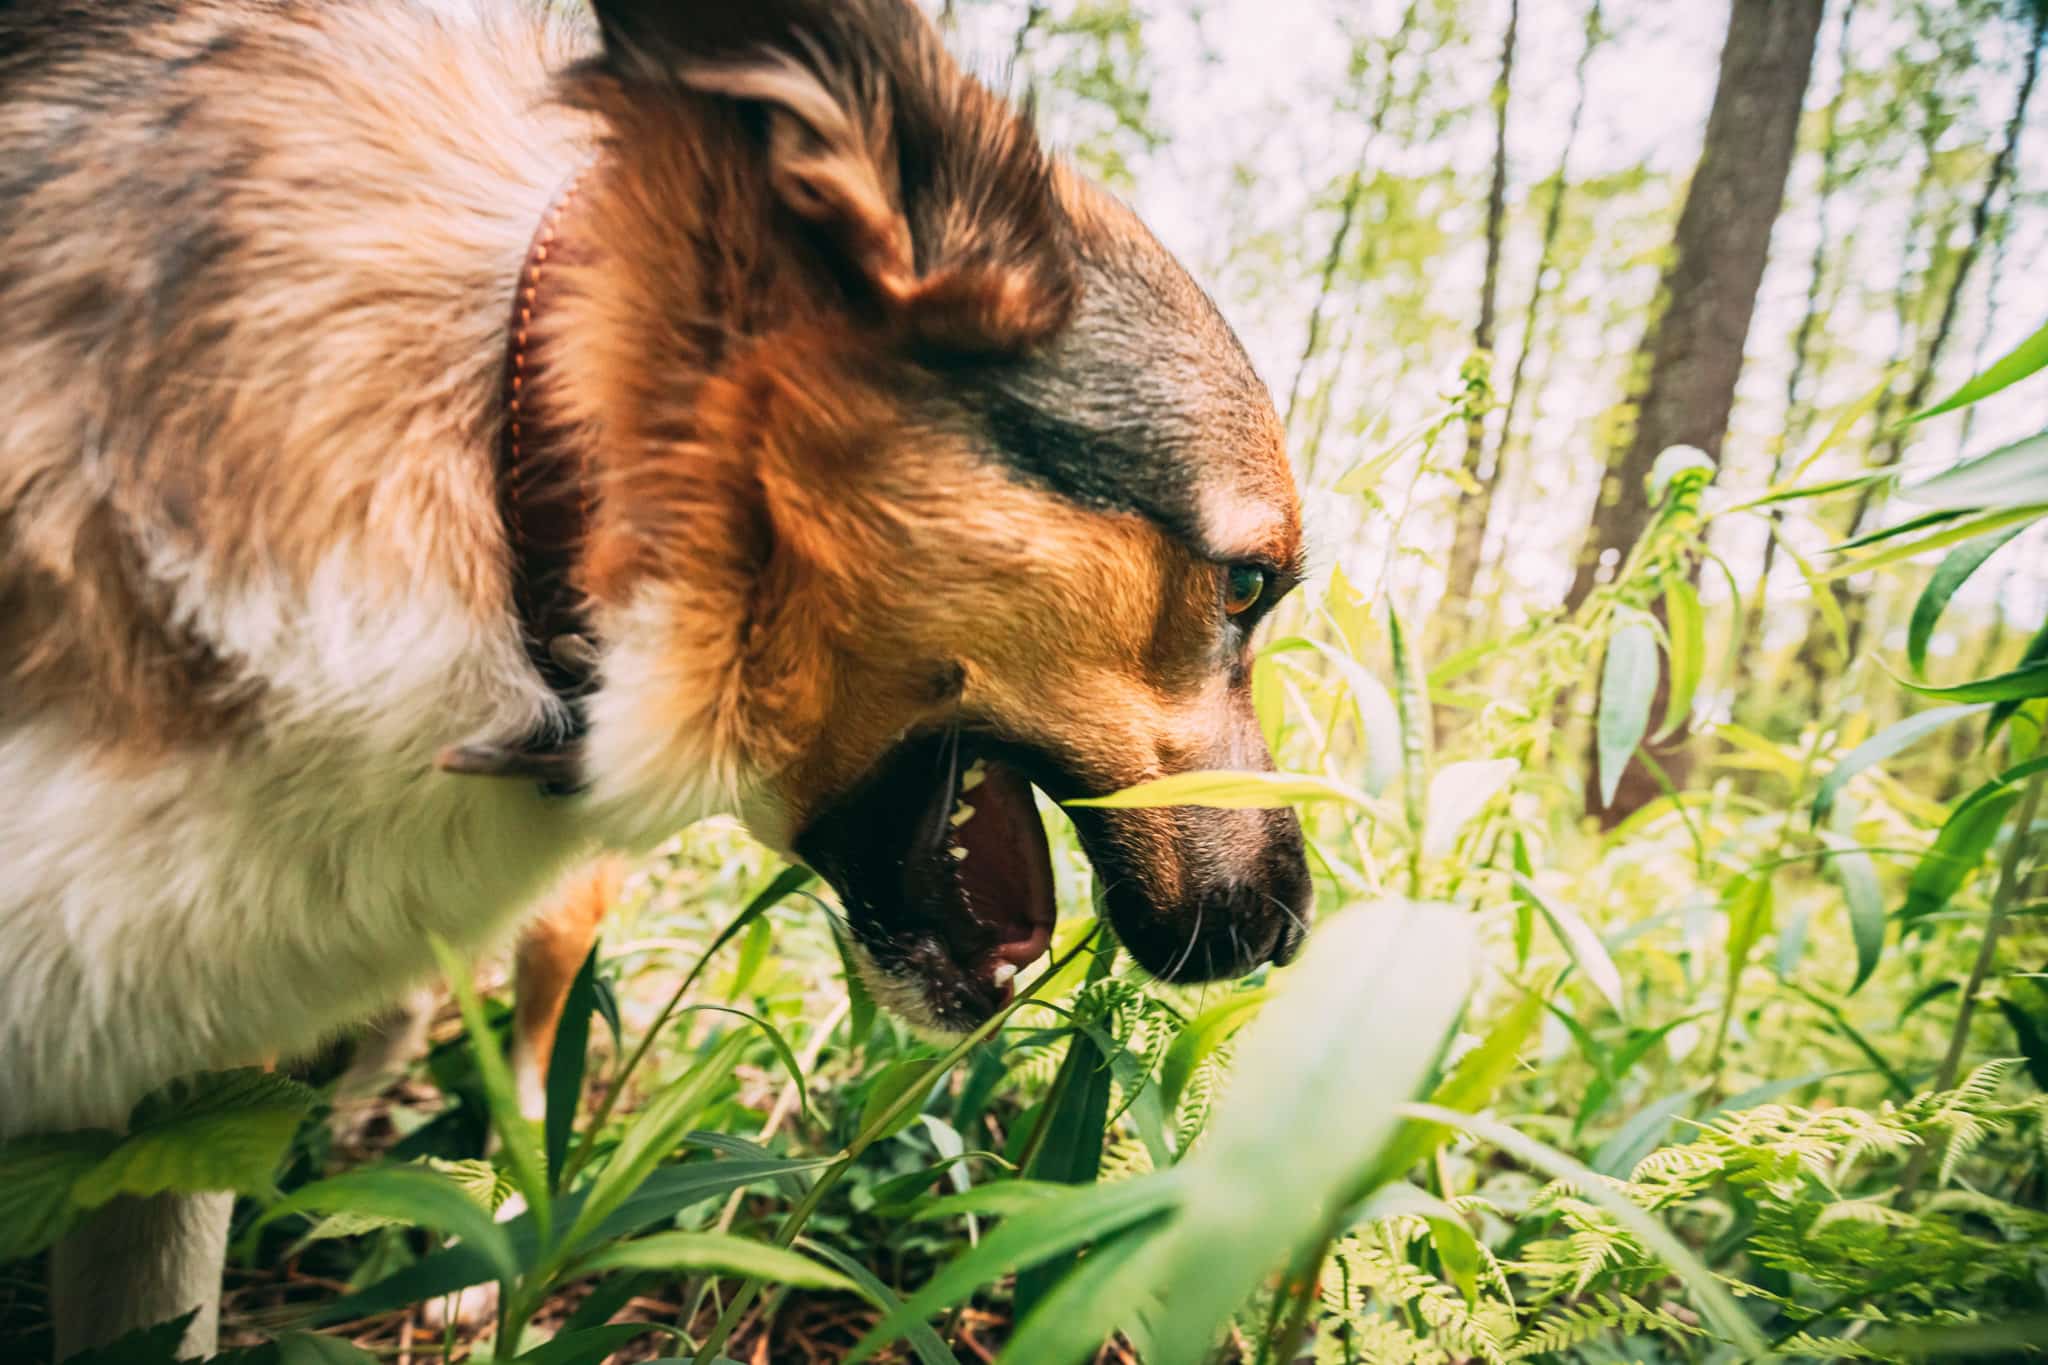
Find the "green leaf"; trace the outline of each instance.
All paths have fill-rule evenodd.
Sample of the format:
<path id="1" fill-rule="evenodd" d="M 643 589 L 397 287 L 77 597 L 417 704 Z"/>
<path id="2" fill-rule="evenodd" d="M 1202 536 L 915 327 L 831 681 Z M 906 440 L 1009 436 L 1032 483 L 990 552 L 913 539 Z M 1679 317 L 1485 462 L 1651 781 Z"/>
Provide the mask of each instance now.
<path id="1" fill-rule="evenodd" d="M 651 1323 L 625 1323 L 601 1325 L 563 1332 L 516 1356 L 516 1365 L 598 1365 L 628 1343 L 652 1332 L 670 1332 L 674 1331 Z"/>
<path id="2" fill-rule="evenodd" d="M 2033 509 L 2038 516 L 2048 503 L 2048 431 L 1964 461 L 1926 480 L 1899 488 L 1897 495 L 1901 500 L 1942 509 Z"/>
<path id="3" fill-rule="evenodd" d="M 1907 648 L 1909 662 L 1916 672 L 1924 672 L 1927 646 L 1937 624 L 1952 597 L 1983 563 L 2027 528 L 2022 525 L 2007 528 L 1959 546 L 1950 552 L 1935 572 L 1916 603 L 1909 625 Z"/>
<path id="4" fill-rule="evenodd" d="M 736 1031 L 721 1038 L 707 1053 L 693 1062 L 686 1073 L 657 1094 L 630 1120 L 600 1175 L 591 1183 L 590 1192 L 562 1243 L 566 1254 L 575 1254 L 598 1237 L 601 1224 L 632 1195 L 672 1151 L 686 1129 L 721 1087 L 728 1083 L 748 1035 Z"/>
<path id="5" fill-rule="evenodd" d="M 576 1275 L 622 1270 L 717 1271 L 794 1287 L 857 1293 L 859 1288 L 844 1275 L 788 1248 L 723 1233 L 666 1232 L 608 1246 L 576 1263 Z"/>
<path id="6" fill-rule="evenodd" d="M 1108 1337 L 1142 1311 L 1159 1308 L 1158 1288 L 1149 1283 L 1151 1241 L 1143 1224 L 1098 1243 L 1063 1272 L 1049 1294 L 1025 1317 L 1003 1353 L 1004 1360 L 1042 1365 L 1075 1365 L 1095 1358 Z M 1156 1351 L 1144 1358 L 1157 1359 Z"/>
<path id="7" fill-rule="evenodd" d="M 937 1080 L 933 1073 L 934 1059 L 928 1056 L 893 1063 L 882 1071 L 871 1085 L 863 1103 L 858 1131 L 868 1133 L 878 1119 L 909 1091 L 921 1087 L 930 1090 Z M 901 1133 L 917 1120 L 919 1109 L 912 1106 L 896 1116 L 885 1130 L 874 1135 L 878 1141 Z"/>
<path id="8" fill-rule="evenodd" d="M 1361 789 L 1369 796 L 1380 797 L 1400 770 L 1402 756 L 1400 716 L 1391 692 L 1361 664 L 1338 648 L 1317 640 L 1305 638 L 1303 642 L 1325 659 L 1344 682 L 1353 701 L 1365 747 Z"/>
<path id="9" fill-rule="evenodd" d="M 903 1333 L 911 1323 L 922 1322 L 1006 1274 L 1068 1254 L 1160 1216 L 1175 1208 L 1183 1196 L 1179 1168 L 1170 1171 L 1106 1185 L 1060 1187 L 1057 1193 L 1033 1200 L 939 1269 L 923 1288 L 882 1320 L 842 1363 L 857 1365 Z M 984 1196 L 1001 1186 L 971 1192 Z"/>
<path id="10" fill-rule="evenodd" d="M 1312 801 L 1337 801 L 1378 813 L 1385 809 L 1370 797 L 1335 780 L 1310 774 L 1202 769 L 1144 782 L 1105 796 L 1064 801 L 1067 806 L 1115 808 L 1193 806 L 1229 809 L 1271 808 Z"/>
<path id="11" fill-rule="evenodd" d="M 357 1170 L 307 1185 L 267 1209 L 257 1223 L 258 1228 L 295 1214 L 351 1214 L 403 1221 L 406 1225 L 423 1227 L 456 1238 L 488 1261 L 497 1279 L 511 1280 L 521 1267 L 505 1231 L 462 1185 L 425 1167 L 407 1165 Z"/>
<path id="12" fill-rule="evenodd" d="M 545 1156 L 535 1126 L 522 1115 L 510 1070 L 487 1021 L 466 959 L 437 934 L 429 939 L 444 976 L 457 1001 L 475 1057 L 493 1128 L 498 1135 L 505 1162 L 543 1233 L 551 1228 L 551 1193 Z"/>
<path id="13" fill-rule="evenodd" d="M 1464 827 L 1504 789 L 1520 769 L 1519 760 L 1506 758 L 1463 761 L 1446 765 L 1433 774 L 1428 785 L 1423 850 L 1427 856 L 1440 856 L 1451 851 Z"/>
<path id="14" fill-rule="evenodd" d="M 1090 1031 L 1077 1034 L 1071 1041 L 1048 1102 L 1050 1110 L 1043 1118 L 1045 1137 L 1026 1174 L 1035 1179 L 1081 1185 L 1092 1184 L 1097 1179 L 1108 1116 L 1112 1075 L 1108 1059 Z M 1057 1270 L 1041 1265 L 1019 1269 L 1013 1291 L 1014 1308 L 1019 1317 L 1027 1315 L 1057 1280 Z"/>
<path id="15" fill-rule="evenodd" d="M 1983 744 L 1987 747 L 2000 729 L 2018 710 L 2025 698 L 2000 700 L 1993 707 L 1987 719 Z M 2022 667 L 2038 663 L 2048 663 L 2048 622 L 2030 639 L 2020 661 Z"/>
<path id="16" fill-rule="evenodd" d="M 1597 722 L 1596 758 L 1602 808 L 1611 805 L 1624 769 L 1647 731 L 1651 703 L 1658 677 L 1657 637 L 1648 625 L 1636 620 L 1617 629 L 1608 642 L 1602 674 Z"/>
<path id="17" fill-rule="evenodd" d="M 2048 326 L 2044 326 L 1980 373 L 1967 381 L 1949 396 L 1911 415 L 1905 421 L 1916 422 L 1975 403 L 2033 374 L 2048 365 Z"/>
<path id="18" fill-rule="evenodd" d="M 1881 402 L 1890 388 L 1894 375 L 1887 373 L 1878 383 L 1856 400 L 1844 408 L 1821 441 L 1788 476 L 1787 482 L 1803 477 L 1822 456 L 1841 442 L 1855 426 Z M 1857 480 L 1888 477 L 1890 471 L 1879 470 Z"/>
<path id="19" fill-rule="evenodd" d="M 1884 567 L 2020 524 L 2030 524 L 2048 513 L 2048 504 L 2032 503 L 1968 516 L 1951 516 L 1939 531 L 1919 538 L 1901 537 L 1884 549 L 1868 554 L 1847 557 L 1820 575 L 1821 581 L 1832 581 Z"/>
<path id="20" fill-rule="evenodd" d="M 279 1337 L 273 1344 L 276 1349 L 276 1365 L 379 1365 L 378 1357 L 348 1342 L 312 1333 L 292 1332 Z"/>
<path id="21" fill-rule="evenodd" d="M 1722 894 L 1722 905 L 1729 918 L 1727 945 L 1728 990 L 1734 990 L 1756 944 L 1772 926 L 1774 898 L 1772 877 L 1767 873 L 1739 875 Z"/>
<path id="22" fill-rule="evenodd" d="M 551 1188 L 559 1185 L 583 1091 L 591 1020 L 596 1008 L 596 967 L 599 949 L 594 942 L 565 997 L 546 1073 L 545 1098 L 544 1147 Z"/>
<path id="23" fill-rule="evenodd" d="M 1411 842 L 1419 848 L 1426 825 L 1425 793 L 1429 756 L 1433 745 L 1428 685 L 1415 652 L 1411 649 L 1397 612 L 1389 601 L 1386 608 L 1386 621 L 1394 676 L 1396 707 L 1401 733 L 1404 813 Z"/>
<path id="24" fill-rule="evenodd" d="M 73 1196 L 86 1207 L 96 1207 L 119 1194 L 145 1197 L 168 1191 L 187 1192 L 230 1190 L 246 1193 L 268 1193 L 276 1167 L 316 1096 L 309 1088 L 259 1068 L 246 1068 L 181 1079 L 141 1100 L 130 1116 L 128 1136 L 74 1186 Z"/>
<path id="25" fill-rule="evenodd" d="M 1853 777 L 1870 767 L 1891 758 L 1933 732 L 1983 709 L 1982 705 L 1959 705 L 1922 712 L 1903 719 L 1868 739 L 1840 759 L 1819 786 L 1812 807 L 1812 821 L 1817 824 L 1829 815 L 1841 791 Z"/>
<path id="26" fill-rule="evenodd" d="M 1677 733 L 1689 718 L 1705 669 L 1705 624 L 1704 613 L 1697 591 L 1688 579 L 1675 576 L 1665 588 L 1664 603 L 1670 647 L 1669 662 L 1671 682 L 1661 726 L 1656 737 L 1660 741 Z"/>
<path id="27" fill-rule="evenodd" d="M 628 1235 L 669 1218 L 692 1205 L 734 1190 L 824 1168 L 834 1159 L 827 1157 L 802 1160 L 784 1159 L 704 1161 L 661 1168 L 648 1177 L 591 1232 L 593 1244 Z M 435 1252 L 366 1288 L 347 1295 L 317 1310 L 316 1323 L 346 1321 L 440 1297 L 495 1277 L 490 1260 L 470 1245 L 457 1245 Z M 540 1251 L 540 1233 L 529 1212 L 502 1225 L 520 1263 L 531 1263 Z M 562 1198 L 561 1217 L 574 1220 L 588 1198 L 588 1190 L 574 1190 Z"/>
<path id="28" fill-rule="evenodd" d="M 2028 662 L 2011 671 L 1989 678 L 1947 687 L 1929 686 L 1894 677 L 1901 685 L 1921 695 L 1959 702 L 1991 702 L 2024 701 L 2048 695 L 2048 657 Z"/>
<path id="29" fill-rule="evenodd" d="M 1544 1013 L 1544 997 L 1532 991 L 1524 994 L 1478 1045 L 1466 1052 L 1430 1095 L 1431 1102 L 1462 1111 L 1478 1110 L 1489 1104 L 1515 1068 L 1522 1046 Z M 1405 1123 L 1380 1160 L 1379 1176 L 1390 1182 L 1431 1156 L 1452 1133 L 1443 1125 Z"/>
<path id="30" fill-rule="evenodd" d="M 1411 1183 L 1397 1181 L 1381 1186 L 1363 1204 L 1353 1220 L 1353 1227 L 1403 1215 L 1419 1217 L 1427 1222 L 1447 1276 L 1471 1305 L 1476 1302 L 1481 1258 L 1476 1239 L 1462 1217 L 1440 1198 Z M 1422 1125 L 1411 1122 L 1410 1127 L 1427 1128 L 1447 1134 L 1452 1131 L 1440 1124 Z"/>
<path id="31" fill-rule="evenodd" d="M 1868 980 L 1880 961 L 1884 947 L 1886 918 L 1875 867 L 1870 857 L 1853 840 L 1824 832 L 1820 836 L 1834 852 L 1828 860 L 1842 886 L 1850 914 L 1851 928 L 1857 954 L 1857 972 L 1847 994 L 1854 994 Z"/>
<path id="32" fill-rule="evenodd" d="M 1197 1015 L 1181 1029 L 1168 1049 L 1161 1065 L 1159 1088 L 1162 1105 L 1169 1114 L 1176 1109 L 1188 1081 L 1200 1065 L 1265 1003 L 1271 993 L 1266 988 L 1237 992 Z"/>
<path id="33" fill-rule="evenodd" d="M 98 1130 L 84 1130 L 68 1133 L 26 1136 L 0 1143 L 0 1263 L 24 1259 L 58 1241 L 87 1211 L 73 1196 L 74 1185 L 119 1145 L 118 1135 Z"/>
<path id="34" fill-rule="evenodd" d="M 1199 1145 L 1173 1172 L 1187 1176 L 1187 1199 L 1151 1254 L 1147 1284 L 1189 1288 L 1154 1325 L 1158 1360 L 1201 1360 L 1230 1316 L 1268 1274 L 1332 1231 L 1345 1210 L 1369 1192 L 1385 1150 L 1402 1127 L 1398 1105 L 1426 1081 L 1464 1004 L 1476 954 L 1474 917 L 1447 906 L 1388 901 L 1340 913 L 1322 923 L 1261 1014 L 1237 1038 L 1230 1084 Z"/>
<path id="35" fill-rule="evenodd" d="M 867 1300 L 886 1315 L 895 1313 L 902 1308 L 902 1300 L 861 1261 L 827 1244 L 801 1237 L 795 1245 L 829 1262 L 849 1277 Z M 959 1365 L 957 1358 L 928 1323 L 918 1322 L 907 1325 L 902 1333 L 922 1365 Z"/>
<path id="36" fill-rule="evenodd" d="M 1503 1150 L 1528 1165 L 1575 1186 L 1580 1196 L 1600 1206 L 1679 1276 L 1717 1332 L 1738 1347 L 1745 1359 L 1761 1358 L 1771 1352 L 1754 1322 L 1744 1313 L 1713 1272 L 1666 1226 L 1577 1161 L 1497 1120 L 1457 1113 L 1436 1105 L 1410 1104 L 1401 1107 L 1408 1116 L 1448 1123 Z"/>
<path id="37" fill-rule="evenodd" d="M 1575 913 L 1548 900 L 1529 877 L 1513 872 L 1511 878 L 1519 894 L 1542 914 L 1574 963 L 1608 1002 L 1619 1018 L 1626 1019 L 1627 1014 L 1620 973 L 1606 947 L 1596 933 Z"/>
<path id="38" fill-rule="evenodd" d="M 1941 910 L 1982 862 L 2005 818 L 2020 796 L 2017 784 L 2037 771 L 2048 769 L 2048 758 L 2039 758 L 2010 769 L 1991 782 L 1977 788 L 1955 806 L 1933 844 L 1911 873 L 1907 898 L 1899 915 L 1909 922 Z"/>

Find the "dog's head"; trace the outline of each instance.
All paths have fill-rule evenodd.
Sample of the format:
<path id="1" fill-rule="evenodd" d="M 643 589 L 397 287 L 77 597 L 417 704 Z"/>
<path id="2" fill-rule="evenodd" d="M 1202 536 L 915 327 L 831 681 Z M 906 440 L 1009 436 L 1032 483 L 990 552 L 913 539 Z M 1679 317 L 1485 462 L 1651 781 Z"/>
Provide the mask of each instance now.
<path id="1" fill-rule="evenodd" d="M 976 1025 L 1008 999 L 1014 969 L 1045 952 L 1055 915 L 1051 867 L 1031 788 L 1063 801 L 1190 769 L 1270 767 L 1248 686 L 1254 629 L 1301 572 L 1299 505 L 1270 398 L 1213 305 L 1132 215 L 1045 156 L 1023 120 L 955 67 L 907 0 L 798 0 L 743 6 L 599 2 L 606 47 L 572 92 L 609 122 L 609 153 L 588 213 L 617 267 L 594 267 L 564 310 L 610 341 L 558 359 L 560 399 L 606 450 L 602 509 L 587 577 L 610 649 L 593 712 L 590 774 L 598 800 L 686 815 L 682 772 L 718 774 L 758 832 L 831 880 L 884 997 L 914 1019 L 951 1030 Z M 1293 952 L 1311 900 L 1299 823 L 1290 811 L 1075 809 L 1119 937 L 1145 968 L 1176 981 L 1236 974 Z"/>

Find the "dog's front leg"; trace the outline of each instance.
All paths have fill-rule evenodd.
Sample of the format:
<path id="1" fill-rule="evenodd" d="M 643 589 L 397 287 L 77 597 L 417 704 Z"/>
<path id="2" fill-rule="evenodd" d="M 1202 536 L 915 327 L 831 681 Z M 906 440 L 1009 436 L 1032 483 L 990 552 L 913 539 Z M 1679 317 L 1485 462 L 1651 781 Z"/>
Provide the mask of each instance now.
<path id="1" fill-rule="evenodd" d="M 148 1198 L 118 1197 L 101 1208 L 57 1245 L 50 1259 L 51 1302 L 57 1362 L 126 1333 L 198 1310 L 183 1339 L 182 1352 L 188 1359 L 208 1357 L 215 1351 L 221 1283 L 233 1197 L 224 1193 L 166 1194 Z"/>

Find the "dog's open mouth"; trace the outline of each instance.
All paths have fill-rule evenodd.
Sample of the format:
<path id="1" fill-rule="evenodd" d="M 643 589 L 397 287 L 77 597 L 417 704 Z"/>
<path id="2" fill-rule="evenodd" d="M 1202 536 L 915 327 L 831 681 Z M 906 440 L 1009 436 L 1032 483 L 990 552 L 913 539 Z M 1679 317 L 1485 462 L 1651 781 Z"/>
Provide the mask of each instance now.
<path id="1" fill-rule="evenodd" d="M 844 904 L 857 950 L 870 960 L 869 984 L 885 994 L 884 1002 L 911 1020 L 954 1031 L 973 1028 L 1011 1000 L 1017 971 L 1046 953 L 1057 916 L 1049 847 L 1030 781 L 1000 749 L 950 731 L 901 743 L 868 777 L 813 818 L 794 843 L 798 855 L 833 884 Z"/>

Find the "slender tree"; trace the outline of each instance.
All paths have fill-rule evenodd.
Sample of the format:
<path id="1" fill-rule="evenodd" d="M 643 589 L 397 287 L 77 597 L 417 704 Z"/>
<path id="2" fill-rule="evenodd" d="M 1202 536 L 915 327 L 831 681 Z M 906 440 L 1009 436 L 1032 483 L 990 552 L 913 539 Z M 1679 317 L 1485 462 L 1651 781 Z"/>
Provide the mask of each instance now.
<path id="1" fill-rule="evenodd" d="M 1734 0 L 1702 155 L 1684 204 L 1660 288 L 1659 307 L 1638 354 L 1644 379 L 1634 401 L 1633 433 L 1607 471 L 1566 602 L 1573 608 L 1593 590 L 1604 551 L 1624 551 L 1644 530 L 1650 513 L 1644 481 L 1659 452 L 1675 444 L 1692 444 L 1718 459 L 1771 238 L 1790 167 L 1822 13 L 1822 0 Z"/>
<path id="2" fill-rule="evenodd" d="M 1824 111 L 1821 132 L 1821 163 L 1815 210 L 1816 231 L 1803 310 L 1795 330 L 1785 392 L 1785 413 L 1773 458 L 1771 482 L 1776 483 L 1787 470 L 1792 451 L 1812 422 L 1813 407 L 1806 385 L 1815 363 L 1814 353 L 1819 324 L 1827 306 L 1828 255 L 1834 246 L 1832 210 L 1843 181 L 1841 112 L 1851 83 L 1853 54 L 1850 41 L 1858 0 L 1842 0 L 1836 30 L 1838 84 Z M 1770 529 L 1763 546 L 1755 594 L 1756 609 L 1748 612 L 1738 652 L 1745 660 L 1753 656 L 1762 641 L 1766 619 L 1762 609 L 1779 548 L 1777 533 L 1783 517 L 1773 508 L 1767 523 Z"/>
<path id="3" fill-rule="evenodd" d="M 1636 356 L 1642 383 L 1634 398 L 1633 432 L 1606 473 L 1566 601 L 1574 610 L 1596 586 L 1603 551 L 1623 554 L 1645 531 L 1650 514 L 1646 478 L 1661 451 L 1684 443 L 1719 459 L 1772 233 L 1788 177 L 1823 11 L 1823 0 L 1734 0 L 1700 161 L 1682 208 L 1655 313 Z M 1661 785 L 1640 761 L 1631 764 L 1603 817 L 1616 822 L 1660 795 Z M 1689 776 L 1689 749 L 1679 746 L 1662 763 L 1671 782 L 1682 787 Z"/>
<path id="4" fill-rule="evenodd" d="M 1941 306 L 1934 327 L 1920 352 L 1901 408 L 1905 413 L 1916 411 L 1929 400 L 1945 348 L 1951 338 L 1971 271 L 1991 232 L 1994 205 L 2013 172 L 2029 106 L 2038 78 L 2043 45 L 2048 42 L 2048 0 L 2029 0 L 2025 6 L 2027 38 L 2013 106 L 1971 212 L 1968 232 L 1943 290 Z M 1848 656 L 1854 658 L 1862 640 L 1868 615 L 1866 594 L 1852 587 L 1843 594 L 1844 614 L 1848 621 Z M 1877 467 L 1895 465 L 1903 455 L 1908 430 L 1893 422 L 1883 439 Z M 1877 487 L 1872 483 L 1858 492 L 1849 527 L 1860 530 L 1869 516 Z"/>
<path id="5" fill-rule="evenodd" d="M 1494 147 L 1485 221 L 1485 259 L 1477 319 L 1473 335 L 1474 350 L 1489 355 L 1494 351 L 1497 297 L 1506 202 L 1508 117 L 1520 11 L 1519 0 L 1510 0 L 1499 68 L 1490 98 L 1494 121 Z M 1479 483 L 1486 436 L 1484 414 L 1474 411 L 1465 424 L 1462 469 L 1473 485 L 1458 506 L 1445 598 L 1445 608 L 1466 606 L 1473 594 L 1486 527 L 1489 501 L 1485 485 Z"/>

